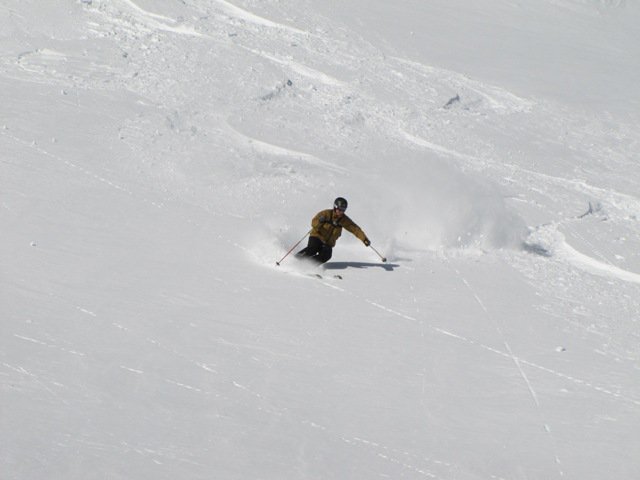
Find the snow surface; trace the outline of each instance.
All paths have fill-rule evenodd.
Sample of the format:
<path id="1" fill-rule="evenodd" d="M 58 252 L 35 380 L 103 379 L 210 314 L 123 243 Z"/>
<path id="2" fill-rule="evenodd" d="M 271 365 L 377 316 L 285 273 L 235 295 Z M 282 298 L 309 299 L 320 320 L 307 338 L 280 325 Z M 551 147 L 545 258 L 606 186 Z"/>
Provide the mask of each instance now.
<path id="1" fill-rule="evenodd" d="M 0 478 L 5 479 L 555 479 L 640 479 L 640 154 L 640 4 L 632 0 L 459 1 L 299 0 L 4 0 L 0 6 L 0 343 Z M 349 213 L 389 262 L 345 232 L 321 281 L 290 257 L 274 265 L 308 230 L 311 217 L 339 195 L 349 198 Z"/>

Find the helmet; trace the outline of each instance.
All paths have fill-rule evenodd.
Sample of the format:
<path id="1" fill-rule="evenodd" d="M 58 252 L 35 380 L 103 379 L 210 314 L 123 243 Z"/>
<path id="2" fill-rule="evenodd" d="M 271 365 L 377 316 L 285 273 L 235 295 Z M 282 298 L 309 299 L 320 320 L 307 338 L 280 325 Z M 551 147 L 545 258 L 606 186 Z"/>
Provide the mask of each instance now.
<path id="1" fill-rule="evenodd" d="M 344 211 L 347 209 L 348 203 L 346 199 L 342 197 L 339 197 L 334 200 L 334 208 L 339 210 Z"/>

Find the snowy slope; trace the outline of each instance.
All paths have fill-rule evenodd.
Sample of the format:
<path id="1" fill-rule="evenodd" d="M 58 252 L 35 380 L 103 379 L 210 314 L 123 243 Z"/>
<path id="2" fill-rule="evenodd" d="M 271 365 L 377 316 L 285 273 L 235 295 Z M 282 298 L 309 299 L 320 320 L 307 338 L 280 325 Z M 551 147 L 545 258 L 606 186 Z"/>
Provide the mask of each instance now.
<path id="1" fill-rule="evenodd" d="M 0 478 L 245 479 L 249 478 L 632 479 L 640 477 L 639 313 L 640 309 L 639 140 L 640 8 L 635 2 L 586 0 L 446 2 L 183 0 L 6 1 L 0 7 L 0 215 L 3 229 L 0 263 Z M 349 213 L 390 261 L 386 262 L 345 232 L 322 279 L 310 278 L 291 256 L 279 268 L 274 265 L 308 230 L 310 218 L 339 195 L 349 198 Z"/>

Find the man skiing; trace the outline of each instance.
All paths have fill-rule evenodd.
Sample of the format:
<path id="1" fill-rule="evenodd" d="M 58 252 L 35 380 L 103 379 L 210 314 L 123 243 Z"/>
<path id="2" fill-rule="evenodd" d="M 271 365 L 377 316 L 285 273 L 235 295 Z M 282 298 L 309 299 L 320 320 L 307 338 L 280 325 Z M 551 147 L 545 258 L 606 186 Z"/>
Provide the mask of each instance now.
<path id="1" fill-rule="evenodd" d="M 296 254 L 297 258 L 309 258 L 321 264 L 326 262 L 332 257 L 332 250 L 338 238 L 341 236 L 343 227 L 363 242 L 365 246 L 369 246 L 370 242 L 366 235 L 359 226 L 354 223 L 345 213 L 348 204 L 346 199 L 342 197 L 335 198 L 333 209 L 322 210 L 314 216 L 311 222 L 312 229 L 310 233 L 307 247 Z"/>

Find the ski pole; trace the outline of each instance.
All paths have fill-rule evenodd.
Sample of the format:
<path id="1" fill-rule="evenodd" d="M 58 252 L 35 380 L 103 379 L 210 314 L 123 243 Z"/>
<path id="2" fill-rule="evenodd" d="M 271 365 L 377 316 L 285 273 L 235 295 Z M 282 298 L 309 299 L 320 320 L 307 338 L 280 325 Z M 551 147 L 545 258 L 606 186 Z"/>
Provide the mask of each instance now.
<path id="1" fill-rule="evenodd" d="M 276 261 L 276 265 L 279 266 L 282 261 L 302 242 L 311 232 L 314 229 L 310 229 L 291 249 L 278 261 Z"/>
<path id="2" fill-rule="evenodd" d="M 369 245 L 370 248 L 381 258 L 382 262 L 387 262 L 387 258 L 382 256 L 372 245 Z"/>

